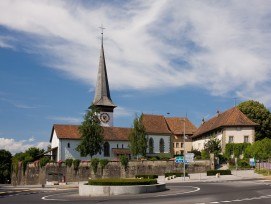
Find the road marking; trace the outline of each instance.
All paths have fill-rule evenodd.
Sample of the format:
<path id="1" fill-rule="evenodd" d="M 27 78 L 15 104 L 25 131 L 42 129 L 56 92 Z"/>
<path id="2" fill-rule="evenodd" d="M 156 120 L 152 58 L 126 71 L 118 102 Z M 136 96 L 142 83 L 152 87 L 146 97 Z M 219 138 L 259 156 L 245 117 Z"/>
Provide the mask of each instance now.
<path id="1" fill-rule="evenodd" d="M 55 194 L 44 196 L 40 199 L 45 200 L 51 200 L 62 201 L 66 201 L 68 200 L 60 199 L 50 199 L 49 197 L 61 195 L 68 194 L 70 194 L 70 192 L 67 192 L 63 193 Z"/>
<path id="2" fill-rule="evenodd" d="M 271 198 L 271 195 L 266 195 L 264 196 L 254 197 L 248 198 L 238 199 L 226 201 L 216 201 L 204 203 L 194 203 L 197 204 L 208 204 L 206 203 L 213 204 L 226 203 L 237 202 L 241 202 L 254 200 L 265 199 Z"/>
<path id="3" fill-rule="evenodd" d="M 181 187 L 188 187 L 196 189 L 194 190 L 188 191 L 180 193 L 171 194 L 167 194 L 154 196 L 155 197 L 163 197 L 170 196 L 179 195 L 191 193 L 199 191 L 201 189 L 199 187 L 191 186 L 178 186 Z"/>

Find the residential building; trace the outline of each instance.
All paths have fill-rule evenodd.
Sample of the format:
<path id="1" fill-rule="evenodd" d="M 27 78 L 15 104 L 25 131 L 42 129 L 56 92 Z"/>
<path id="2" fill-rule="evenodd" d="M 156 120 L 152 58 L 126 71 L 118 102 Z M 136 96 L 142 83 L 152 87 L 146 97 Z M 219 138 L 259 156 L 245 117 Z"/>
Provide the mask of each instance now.
<path id="1" fill-rule="evenodd" d="M 234 108 L 229 109 L 222 113 L 217 112 L 217 115 L 206 122 L 203 119 L 202 123 L 195 133 L 193 134 L 192 139 L 193 144 L 192 145 L 194 150 L 198 150 L 200 151 L 204 149 L 204 145 L 211 137 L 218 138 L 221 142 L 222 152 L 224 152 L 226 143 L 253 143 L 255 140 L 255 127 L 259 124 L 257 124 L 252 121 L 236 107 L 232 107 Z"/>

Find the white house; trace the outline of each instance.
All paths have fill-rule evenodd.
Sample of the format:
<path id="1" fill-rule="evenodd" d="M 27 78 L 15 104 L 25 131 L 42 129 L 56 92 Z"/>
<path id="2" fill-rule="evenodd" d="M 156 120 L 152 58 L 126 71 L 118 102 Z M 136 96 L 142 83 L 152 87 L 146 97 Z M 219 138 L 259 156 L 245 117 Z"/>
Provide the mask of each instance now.
<path id="1" fill-rule="evenodd" d="M 258 125 L 252 121 L 236 107 L 234 107 L 222 113 L 218 112 L 216 116 L 205 122 L 204 119 L 201 125 L 193 135 L 192 138 L 192 145 L 194 150 L 198 150 L 200 151 L 204 149 L 204 144 L 212 137 L 218 138 L 221 142 L 222 152 L 224 152 L 226 143 L 253 143 L 255 140 L 255 127 Z"/>

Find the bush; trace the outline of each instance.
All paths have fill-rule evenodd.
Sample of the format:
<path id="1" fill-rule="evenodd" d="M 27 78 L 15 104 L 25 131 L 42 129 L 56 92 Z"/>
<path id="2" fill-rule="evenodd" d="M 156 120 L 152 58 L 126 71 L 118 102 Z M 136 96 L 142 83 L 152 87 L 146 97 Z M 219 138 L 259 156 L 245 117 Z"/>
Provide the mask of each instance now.
<path id="1" fill-rule="evenodd" d="M 109 161 L 107 159 L 103 159 L 99 161 L 100 164 L 102 169 L 104 169 L 104 168 L 108 163 Z"/>
<path id="2" fill-rule="evenodd" d="M 128 156 L 122 155 L 121 154 L 120 159 L 121 165 L 124 166 L 125 170 L 126 170 L 128 166 L 129 160 L 127 157 Z"/>
<path id="3" fill-rule="evenodd" d="M 156 161 L 159 160 L 155 157 L 152 157 L 148 160 L 152 161 Z"/>
<path id="4" fill-rule="evenodd" d="M 91 166 L 94 173 L 95 175 L 97 172 L 98 165 L 99 163 L 99 159 L 97 158 L 93 158 L 91 161 Z"/>
<path id="5" fill-rule="evenodd" d="M 116 186 L 120 186 L 137 185 L 150 185 L 157 184 L 157 180 L 155 179 L 93 179 L 95 180 L 90 180 L 88 181 L 88 185 L 102 185 L 106 186 L 107 185 Z"/>
<path id="6" fill-rule="evenodd" d="M 167 177 L 171 176 L 176 175 L 176 177 L 183 177 L 183 172 L 181 173 L 174 173 L 170 172 L 172 173 L 165 173 L 165 177 Z M 188 177 L 189 177 L 188 172 L 185 172 L 185 176 Z"/>
<path id="7" fill-rule="evenodd" d="M 69 167 L 71 167 L 73 163 L 73 159 L 70 158 L 65 160 L 65 165 Z"/>
<path id="8" fill-rule="evenodd" d="M 134 177 L 138 178 L 149 179 L 154 179 L 158 178 L 158 175 L 154 175 L 156 174 L 152 175 L 137 175 Z"/>
<path id="9" fill-rule="evenodd" d="M 207 176 L 213 176 L 217 174 L 218 173 L 221 175 L 231 175 L 231 170 L 208 170 L 207 172 Z"/>
<path id="10" fill-rule="evenodd" d="M 46 166 L 46 165 L 50 160 L 50 158 L 48 157 L 44 157 L 40 159 L 39 162 L 41 168 L 45 166 Z"/>
<path id="11" fill-rule="evenodd" d="M 239 160 L 238 163 L 238 168 L 250 168 L 250 166 L 249 162 L 243 159 L 244 160 Z"/>
<path id="12" fill-rule="evenodd" d="M 73 161 L 73 165 L 75 171 L 76 169 L 76 172 L 79 168 L 79 167 L 81 160 L 77 159 L 76 159 L 74 160 Z"/>

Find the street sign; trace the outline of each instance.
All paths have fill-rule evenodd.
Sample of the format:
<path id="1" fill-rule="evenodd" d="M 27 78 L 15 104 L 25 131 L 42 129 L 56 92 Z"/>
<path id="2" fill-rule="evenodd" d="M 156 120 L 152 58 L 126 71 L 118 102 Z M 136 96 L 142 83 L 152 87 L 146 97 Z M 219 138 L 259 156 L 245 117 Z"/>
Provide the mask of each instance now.
<path id="1" fill-rule="evenodd" d="M 254 158 L 250 158 L 249 160 L 250 166 L 255 166 L 256 163 Z"/>
<path id="2" fill-rule="evenodd" d="M 193 153 L 187 153 L 186 152 L 185 157 L 186 162 L 190 162 L 188 163 L 193 162 L 194 162 L 194 158 L 195 154 Z"/>
<path id="3" fill-rule="evenodd" d="M 175 163 L 184 163 L 184 157 L 182 156 L 176 156 L 175 159 Z"/>

